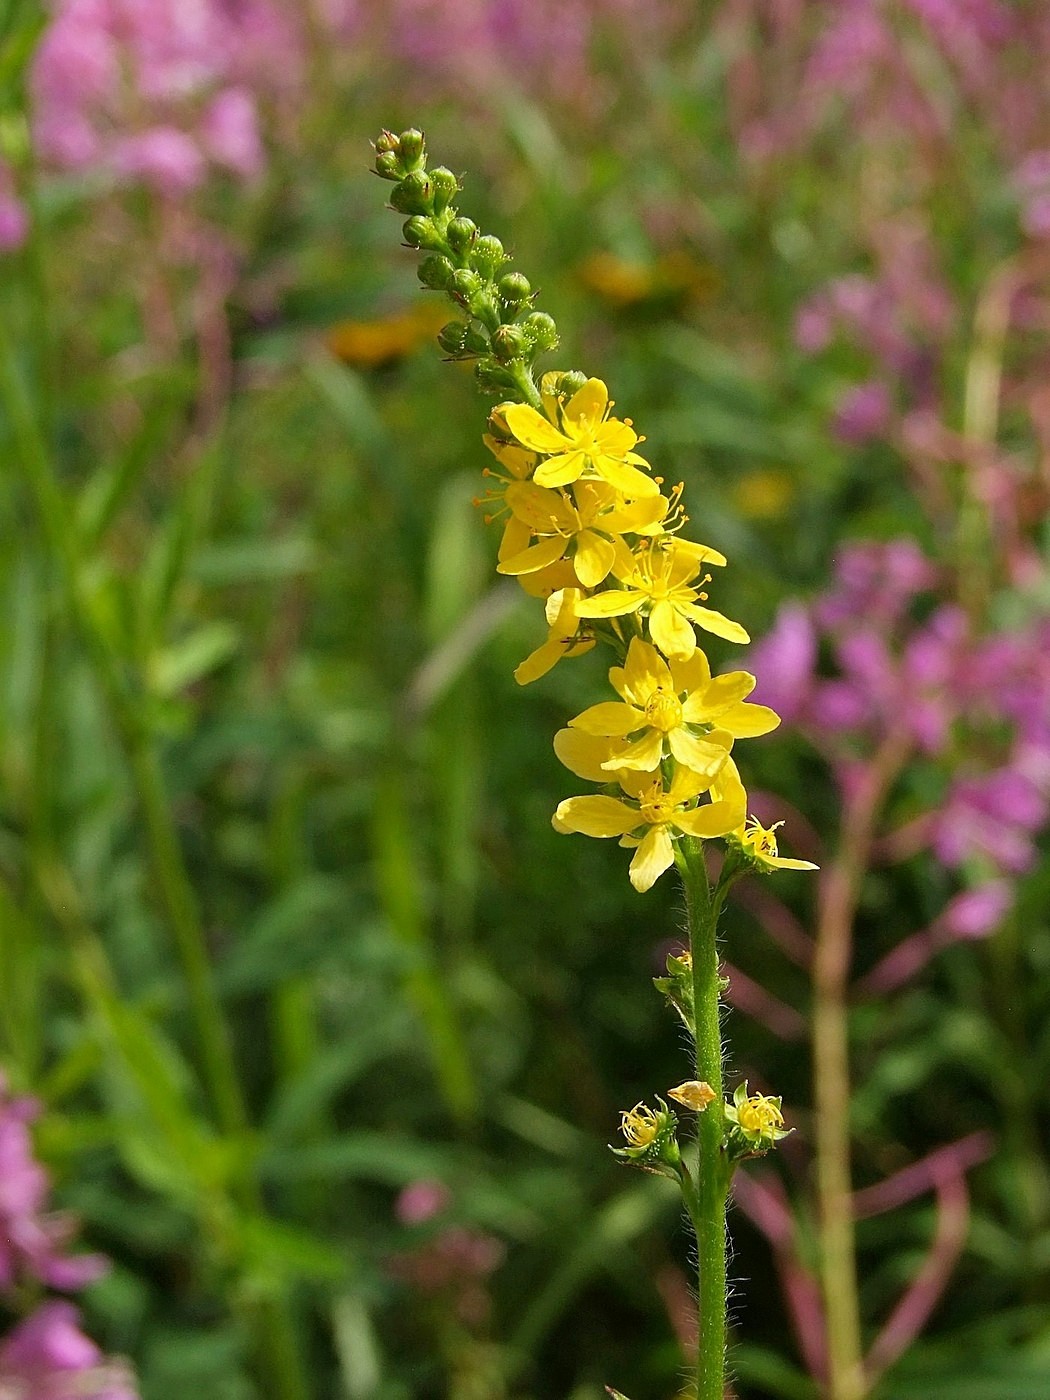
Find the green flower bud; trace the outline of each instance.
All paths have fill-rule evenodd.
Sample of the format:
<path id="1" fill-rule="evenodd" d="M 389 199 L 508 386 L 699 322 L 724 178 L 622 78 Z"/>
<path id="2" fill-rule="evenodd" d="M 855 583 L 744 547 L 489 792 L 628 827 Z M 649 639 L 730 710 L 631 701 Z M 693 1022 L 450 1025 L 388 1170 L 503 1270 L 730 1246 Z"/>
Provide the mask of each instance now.
<path id="1" fill-rule="evenodd" d="M 454 270 L 450 261 L 444 256 L 437 254 L 430 254 L 422 260 L 417 270 L 417 274 L 423 285 L 431 289 L 443 291 L 448 289 Z"/>
<path id="2" fill-rule="evenodd" d="M 425 144 L 423 133 L 417 129 L 411 128 L 401 133 L 398 142 L 399 153 L 406 169 L 413 170 L 422 165 L 424 156 Z"/>
<path id="3" fill-rule="evenodd" d="M 449 287 L 451 294 L 466 304 L 482 290 L 483 284 L 477 273 L 469 269 L 456 269 L 452 275 Z"/>
<path id="4" fill-rule="evenodd" d="M 508 324 L 502 324 L 494 331 L 491 337 L 492 352 L 498 360 L 504 363 L 523 358 L 527 355 L 530 348 L 529 340 L 520 327 Z"/>
<path id="5" fill-rule="evenodd" d="M 556 393 L 560 396 L 568 399 L 587 383 L 587 375 L 581 371 L 567 371 L 558 374 Z"/>
<path id="6" fill-rule="evenodd" d="M 421 170 L 409 172 L 395 187 L 390 196 L 390 204 L 401 213 L 421 215 L 429 212 L 432 198 L 432 187 L 426 174 Z"/>
<path id="7" fill-rule="evenodd" d="M 447 324 L 441 328 L 437 335 L 438 346 L 449 355 L 457 356 L 463 353 L 467 326 L 462 322 L 455 321 Z"/>
<path id="8" fill-rule="evenodd" d="M 399 180 L 402 176 L 403 171 L 399 156 L 393 151 L 377 151 L 374 167 L 375 173 L 388 180 Z"/>
<path id="9" fill-rule="evenodd" d="M 449 246 L 458 254 L 464 254 L 477 236 L 477 227 L 472 220 L 464 217 L 458 217 L 451 221 L 446 232 L 446 236 Z"/>
<path id="10" fill-rule="evenodd" d="M 557 345 L 559 340 L 556 324 L 551 316 L 541 312 L 533 312 L 525 318 L 521 324 L 522 328 L 537 351 L 553 350 Z"/>
<path id="11" fill-rule="evenodd" d="M 491 281 L 499 267 L 508 260 L 501 241 L 494 236 L 486 235 L 476 239 L 470 254 L 472 266 L 487 280 Z"/>
<path id="12" fill-rule="evenodd" d="M 505 275 L 501 278 L 498 288 L 500 299 L 509 307 L 514 308 L 525 304 L 531 296 L 531 286 L 527 278 L 521 273 L 513 272 Z"/>
<path id="13" fill-rule="evenodd" d="M 435 213 L 442 213 L 449 205 L 454 197 L 461 187 L 459 181 L 452 171 L 444 167 L 439 167 L 430 171 L 430 178 L 433 189 L 433 205 Z"/>
<path id="14" fill-rule="evenodd" d="M 695 1035 L 693 1000 L 693 983 L 692 960 L 690 952 L 687 948 L 679 954 L 668 954 L 666 961 L 667 976 L 653 979 L 654 985 L 669 1001 L 691 1033 Z M 570 397 L 585 381 L 585 376 L 575 371 L 555 376 L 557 382 L 554 391 L 558 397 Z M 565 384 L 578 377 L 579 383 Z"/>
<path id="15" fill-rule="evenodd" d="M 403 237 L 406 244 L 413 248 L 423 248 L 431 246 L 431 240 L 437 236 L 435 227 L 432 220 L 424 216 L 416 215 L 407 220 L 403 226 Z"/>
<path id="16" fill-rule="evenodd" d="M 374 143 L 374 148 L 378 154 L 384 154 L 397 151 L 398 147 L 398 138 L 394 133 L 387 129 L 383 129 L 380 135 Z"/>

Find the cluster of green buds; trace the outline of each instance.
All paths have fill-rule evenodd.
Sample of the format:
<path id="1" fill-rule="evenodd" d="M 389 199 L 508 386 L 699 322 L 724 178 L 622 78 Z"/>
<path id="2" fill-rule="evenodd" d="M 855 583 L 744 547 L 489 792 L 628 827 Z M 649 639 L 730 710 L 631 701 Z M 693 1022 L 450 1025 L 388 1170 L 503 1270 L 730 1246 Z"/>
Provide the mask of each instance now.
<path id="1" fill-rule="evenodd" d="M 506 267 L 510 259 L 498 237 L 481 234 L 473 221 L 460 215 L 453 201 L 462 185 L 456 175 L 444 166 L 428 169 L 423 133 L 411 128 L 399 135 L 384 130 L 375 143 L 375 174 L 394 183 L 390 196 L 391 207 L 408 217 L 402 228 L 406 245 L 425 254 L 418 267 L 418 277 L 425 287 L 448 294 L 464 313 L 466 320 L 449 322 L 438 334 L 438 342 L 450 360 L 474 360 L 477 382 L 482 389 L 499 394 L 515 389 L 529 401 L 536 396 L 530 371 L 538 356 L 558 346 L 557 326 L 551 316 L 533 309 L 533 292 L 527 277 Z"/>

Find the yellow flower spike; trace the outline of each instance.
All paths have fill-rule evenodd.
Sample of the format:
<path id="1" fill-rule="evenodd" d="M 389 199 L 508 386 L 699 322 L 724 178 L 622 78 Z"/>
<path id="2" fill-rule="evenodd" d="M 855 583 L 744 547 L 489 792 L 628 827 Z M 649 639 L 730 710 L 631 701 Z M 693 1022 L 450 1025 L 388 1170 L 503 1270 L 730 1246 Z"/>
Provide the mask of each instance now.
<path id="1" fill-rule="evenodd" d="M 549 672 L 563 657 L 582 654 L 594 647 L 596 641 L 591 637 L 580 637 L 578 603 L 581 596 L 580 591 L 574 588 L 563 588 L 549 595 L 545 609 L 549 630 L 548 639 L 519 665 L 514 672 L 515 679 L 521 685 L 528 684 Z"/>
<path id="2" fill-rule="evenodd" d="M 632 450 L 640 440 L 630 423 L 608 417 L 610 405 L 607 388 L 601 380 L 590 378 L 564 405 L 546 398 L 547 418 L 527 404 L 502 405 L 502 416 L 510 433 L 524 447 L 546 458 L 536 469 L 533 480 L 542 487 L 562 487 L 586 475 L 602 479 L 631 499 L 659 494 L 659 483 L 638 469 L 649 464 Z"/>
<path id="3" fill-rule="evenodd" d="M 712 679 L 705 653 L 697 649 L 690 661 L 667 660 L 649 643 L 632 638 L 624 667 L 611 667 L 608 678 L 623 702 L 604 702 L 587 709 L 569 722 L 570 726 L 596 736 L 625 738 L 642 730 L 641 736 L 608 761 L 607 772 L 626 767 L 652 772 L 665 757 L 665 748 L 676 761 L 695 771 L 715 775 L 736 737 L 749 737 L 770 731 L 780 720 L 768 707 L 747 704 L 742 699 L 755 685 L 754 677 L 743 671 Z"/>
<path id="4" fill-rule="evenodd" d="M 751 639 L 744 628 L 716 611 L 697 605 L 708 596 L 701 590 L 711 576 L 698 577 L 703 563 L 725 563 L 724 557 L 715 551 L 672 536 L 658 541 L 643 541 L 627 563 L 617 564 L 616 575 L 625 587 L 596 594 L 582 605 L 580 616 L 604 619 L 645 610 L 651 639 L 666 657 L 689 659 L 697 648 L 695 625 L 733 642 L 746 643 Z"/>
<path id="5" fill-rule="evenodd" d="M 779 856 L 775 831 L 784 824 L 781 820 L 767 829 L 753 817 L 749 817 L 743 824 L 732 833 L 733 841 L 758 869 L 767 872 L 786 869 L 799 870 L 815 870 L 820 868 L 812 862 Z"/>
<path id="6" fill-rule="evenodd" d="M 688 1108 L 698 1113 L 706 1110 L 710 1103 L 716 1100 L 718 1096 L 709 1084 L 705 1081 L 691 1080 L 668 1090 L 668 1096 Z"/>

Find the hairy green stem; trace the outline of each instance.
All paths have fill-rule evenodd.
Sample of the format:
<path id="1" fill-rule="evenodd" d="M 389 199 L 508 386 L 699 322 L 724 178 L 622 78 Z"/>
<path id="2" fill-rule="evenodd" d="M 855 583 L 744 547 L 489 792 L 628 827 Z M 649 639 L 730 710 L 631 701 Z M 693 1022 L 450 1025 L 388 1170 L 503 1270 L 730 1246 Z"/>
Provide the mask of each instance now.
<path id="1" fill-rule="evenodd" d="M 690 1210 L 697 1236 L 698 1293 L 698 1343 L 696 1373 L 696 1400 L 724 1400 L 727 1336 L 727 1249 L 726 1210 L 730 1175 L 724 1144 L 723 1050 L 720 1019 L 719 963 L 716 943 L 718 919 L 724 895 L 710 886 L 701 843 L 688 840 L 680 842 L 679 866 L 684 884 L 692 969 L 696 1059 L 696 1078 L 709 1084 L 716 1097 L 704 1112 L 697 1115 L 697 1173 L 695 1185 L 695 1211 Z"/>

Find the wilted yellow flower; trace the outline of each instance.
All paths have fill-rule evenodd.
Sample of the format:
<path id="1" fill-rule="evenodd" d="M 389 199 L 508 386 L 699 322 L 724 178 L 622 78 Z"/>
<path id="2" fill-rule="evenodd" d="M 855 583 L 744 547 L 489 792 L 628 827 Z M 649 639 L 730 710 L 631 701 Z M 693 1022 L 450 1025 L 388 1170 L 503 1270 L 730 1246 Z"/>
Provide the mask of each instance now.
<path id="1" fill-rule="evenodd" d="M 691 1080 L 668 1090 L 668 1096 L 690 1109 L 697 1112 L 703 1112 L 718 1096 L 709 1084 L 705 1081 Z"/>
<path id="2" fill-rule="evenodd" d="M 549 415 L 547 419 L 528 404 L 512 403 L 501 406 L 502 416 L 511 434 L 523 446 L 544 456 L 533 477 L 538 486 L 560 488 L 586 475 L 601 478 L 629 498 L 659 495 L 659 485 L 639 468 L 649 464 L 632 450 L 640 440 L 629 422 L 607 417 L 610 406 L 607 387 L 601 380 L 591 378 L 564 405 L 548 396 L 544 401 Z"/>
<path id="3" fill-rule="evenodd" d="M 761 868 L 768 871 L 779 869 L 814 870 L 820 868 L 812 862 L 779 856 L 775 831 L 784 824 L 781 820 L 767 829 L 753 817 L 749 817 L 745 823 L 733 833 L 733 838 L 743 852 Z"/>
<path id="4" fill-rule="evenodd" d="M 659 541 L 643 541 L 633 555 L 618 559 L 614 572 L 624 586 L 594 595 L 581 606 L 581 617 L 606 618 L 643 611 L 647 617 L 651 639 L 667 657 L 692 657 L 697 645 L 694 624 L 733 642 L 747 643 L 750 639 L 744 627 L 715 611 L 699 605 L 708 596 L 701 590 L 711 575 L 699 576 L 703 563 L 725 565 L 725 557 L 713 549 L 671 536 Z"/>
<path id="5" fill-rule="evenodd" d="M 609 680 L 624 702 L 604 702 L 591 707 L 570 721 L 570 726 L 598 736 L 623 737 L 645 731 L 608 763 L 608 769 L 631 768 L 652 772 L 665 756 L 665 745 L 676 761 L 697 772 L 717 772 L 734 738 L 765 734 L 777 726 L 780 718 L 768 707 L 746 703 L 744 697 L 754 688 L 755 678 L 742 670 L 713 678 L 706 655 L 698 648 L 690 659 L 671 658 L 668 662 L 652 645 L 633 637 L 624 666 L 610 668 Z"/>
<path id="6" fill-rule="evenodd" d="M 658 1115 L 643 1102 L 639 1102 L 632 1110 L 621 1112 L 621 1130 L 630 1148 L 644 1148 L 650 1146 L 657 1134 L 660 1124 Z"/>

